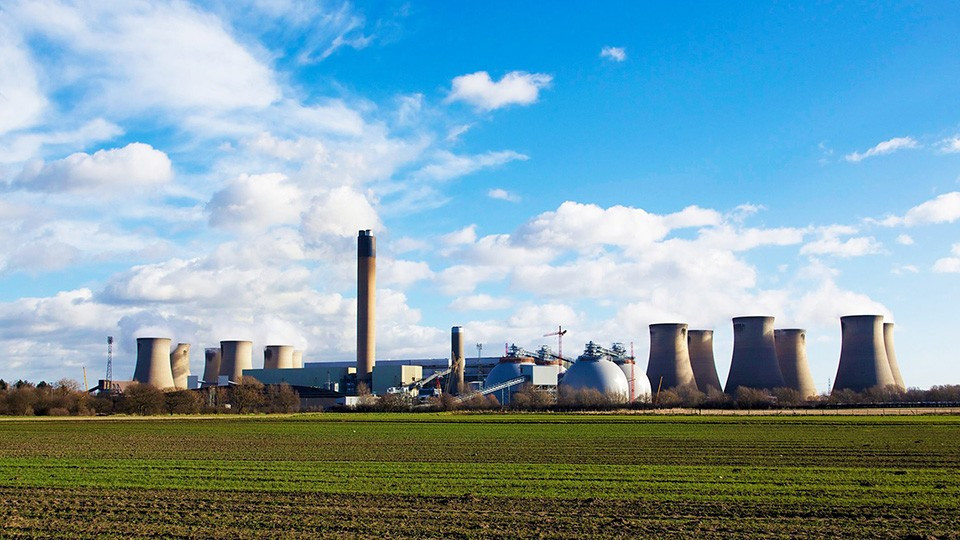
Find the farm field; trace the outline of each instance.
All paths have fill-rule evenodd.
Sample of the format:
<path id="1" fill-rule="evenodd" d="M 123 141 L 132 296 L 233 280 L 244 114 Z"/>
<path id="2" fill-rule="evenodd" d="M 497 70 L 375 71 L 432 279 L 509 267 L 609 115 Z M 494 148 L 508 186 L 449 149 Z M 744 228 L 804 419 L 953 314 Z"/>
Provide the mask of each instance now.
<path id="1" fill-rule="evenodd" d="M 799 416 L 782 417 L 517 414 L 306 414 L 285 416 L 72 419 L 0 418 L 0 537 L 221 537 L 225 538 L 366 536 L 371 537 L 633 537 L 637 536 L 710 537 L 960 537 L 960 416 L 885 417 Z"/>

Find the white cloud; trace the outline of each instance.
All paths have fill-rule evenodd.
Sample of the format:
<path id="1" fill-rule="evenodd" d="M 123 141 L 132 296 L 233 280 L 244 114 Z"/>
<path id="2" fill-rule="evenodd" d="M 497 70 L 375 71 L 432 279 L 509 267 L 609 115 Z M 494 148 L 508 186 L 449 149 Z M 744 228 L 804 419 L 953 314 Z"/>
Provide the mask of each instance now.
<path id="1" fill-rule="evenodd" d="M 912 237 L 906 234 L 901 234 L 896 237 L 896 242 L 901 245 L 913 245 L 914 241 Z"/>
<path id="2" fill-rule="evenodd" d="M 455 311 L 488 310 L 496 310 L 509 308 L 513 305 L 513 301 L 509 298 L 503 297 L 496 297 L 486 294 L 477 294 L 468 296 L 460 296 L 451 302 L 449 307 Z"/>
<path id="3" fill-rule="evenodd" d="M 890 216 L 880 221 L 883 226 L 896 226 L 900 225 L 913 226 L 927 224 L 952 223 L 960 218 L 960 192 L 949 192 L 938 196 L 933 199 L 924 202 L 908 210 L 903 217 L 895 216 Z"/>
<path id="4" fill-rule="evenodd" d="M 47 99 L 40 90 L 36 74 L 28 54 L 14 39 L 14 32 L 0 19 L 0 135 L 13 131 L 33 126 L 40 121 L 42 114 L 48 105 Z"/>
<path id="5" fill-rule="evenodd" d="M 156 186 L 168 182 L 172 176 L 172 165 L 167 155 L 147 144 L 131 143 L 124 147 L 107 150 L 100 150 L 91 155 L 79 152 L 60 160 L 48 163 L 37 161 L 28 164 L 15 181 L 14 187 L 32 191 L 58 192 L 63 191 L 96 191 L 102 196 L 109 197 L 112 192 L 124 192 L 133 189 Z"/>
<path id="6" fill-rule="evenodd" d="M 474 73 L 455 77 L 452 82 L 452 89 L 446 100 L 447 102 L 464 101 L 482 110 L 492 110 L 513 104 L 524 105 L 535 103 L 538 99 L 540 90 L 549 87 L 552 80 L 552 76 L 541 73 L 529 73 L 521 71 L 513 71 L 506 74 L 499 81 L 494 82 L 486 71 L 479 71 Z"/>
<path id="7" fill-rule="evenodd" d="M 186 3 L 148 3 L 144 2 L 72 4 L 53 1 L 41 3 L 24 3 L 11 10 L 15 21 L 27 35 L 40 35 L 54 43 L 67 53 L 64 59 L 73 69 L 74 78 L 60 81 L 64 84 L 90 86 L 91 101 L 98 101 L 116 111 L 146 110 L 156 107 L 178 110 L 188 110 L 200 107 L 216 110 L 228 110 L 245 107 L 265 107 L 280 97 L 280 90 L 273 78 L 270 68 L 234 38 L 220 19 Z"/>
<path id="8" fill-rule="evenodd" d="M 413 175 L 418 179 L 442 181 L 470 174 L 485 168 L 497 166 L 516 160 L 524 161 L 528 159 L 528 156 L 509 150 L 505 151 L 490 152 L 476 155 L 457 155 L 447 151 L 438 152 L 432 163 L 422 168 Z"/>
<path id="9" fill-rule="evenodd" d="M 414 261 L 379 257 L 377 266 L 378 278 L 378 286 L 394 287 L 406 287 L 420 281 L 431 279 L 435 275 L 426 262 L 420 261 Z"/>
<path id="10" fill-rule="evenodd" d="M 212 226 L 230 229 L 249 230 L 258 230 L 275 225 L 299 223 L 304 204 L 300 190 L 290 182 L 285 175 L 277 173 L 256 175 L 241 175 L 212 196 L 207 206 Z"/>
<path id="11" fill-rule="evenodd" d="M 953 245 L 951 252 L 952 256 L 939 259 L 934 263 L 933 271 L 939 273 L 960 273 L 960 243 Z"/>
<path id="12" fill-rule="evenodd" d="M 942 153 L 960 153 L 960 136 L 954 136 L 940 141 L 940 148 L 939 148 Z"/>
<path id="13" fill-rule="evenodd" d="M 601 49 L 600 57 L 607 58 L 616 62 L 622 62 L 626 59 L 626 55 L 625 48 L 622 47 L 606 46 Z"/>
<path id="14" fill-rule="evenodd" d="M 301 231 L 307 244 L 325 244 L 325 239 L 333 238 L 352 239 L 360 229 L 372 229 L 377 235 L 383 228 L 380 218 L 367 196 L 344 185 L 321 194 L 314 198 L 301 223 Z"/>
<path id="15" fill-rule="evenodd" d="M 819 238 L 806 244 L 801 248 L 800 253 L 804 255 L 829 255 L 846 258 L 882 253 L 883 245 L 873 237 L 857 237 L 842 239 L 840 237 L 854 235 L 859 231 L 854 227 L 839 225 L 832 225 L 818 228 Z"/>
<path id="16" fill-rule="evenodd" d="M 488 190 L 487 194 L 489 198 L 513 202 L 519 202 L 520 198 L 518 194 L 513 193 L 501 188 L 493 188 Z"/>
<path id="17" fill-rule="evenodd" d="M 892 268 L 891 272 L 895 275 L 915 274 L 919 273 L 919 268 L 914 265 L 897 265 Z"/>
<path id="18" fill-rule="evenodd" d="M 471 244 L 475 243 L 477 239 L 476 228 L 476 224 L 472 224 L 461 229 L 446 234 L 441 237 L 441 242 L 447 246 L 456 246 L 466 244 Z"/>
<path id="19" fill-rule="evenodd" d="M 919 143 L 911 137 L 897 137 L 892 139 L 878 143 L 878 144 L 862 153 L 858 152 L 854 152 L 845 156 L 845 159 L 849 162 L 859 162 L 870 157 L 892 153 L 902 149 L 912 149 L 920 147 Z"/>

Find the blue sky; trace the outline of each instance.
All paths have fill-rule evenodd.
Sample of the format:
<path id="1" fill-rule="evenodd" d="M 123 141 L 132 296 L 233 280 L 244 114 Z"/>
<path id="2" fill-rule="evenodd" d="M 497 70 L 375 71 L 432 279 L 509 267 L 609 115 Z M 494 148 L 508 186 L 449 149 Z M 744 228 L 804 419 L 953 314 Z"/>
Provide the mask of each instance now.
<path id="1" fill-rule="evenodd" d="M 304 347 L 307 362 L 354 357 L 356 229 L 373 228 L 379 241 L 378 357 L 443 356 L 451 324 L 464 325 L 468 340 L 496 352 L 508 341 L 533 349 L 559 324 L 569 329 L 564 352 L 578 351 L 587 340 L 632 342 L 643 364 L 652 322 L 681 322 L 716 330 L 716 356 L 722 381 L 729 366 L 732 316 L 769 313 L 781 327 L 807 327 L 812 371 L 821 391 L 837 370 L 840 314 L 880 313 L 897 323 L 898 357 L 908 386 L 960 383 L 960 353 L 940 346 L 954 334 L 960 291 L 960 13 L 952 3 L 845 4 L 406 2 L 51 2 L 0 2 L 0 379 L 77 379 L 84 364 L 93 378 L 103 373 L 105 335 L 117 336 L 116 376 L 132 374 L 135 337 L 155 334 L 194 344 L 193 372 L 202 369 L 201 349 L 226 338 Z"/>

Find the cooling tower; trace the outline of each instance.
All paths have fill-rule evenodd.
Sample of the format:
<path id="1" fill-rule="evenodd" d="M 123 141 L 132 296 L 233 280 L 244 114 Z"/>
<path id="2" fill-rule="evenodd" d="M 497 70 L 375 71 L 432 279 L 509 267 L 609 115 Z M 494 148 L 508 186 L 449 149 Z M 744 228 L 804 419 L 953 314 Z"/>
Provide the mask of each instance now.
<path id="1" fill-rule="evenodd" d="M 457 394 L 462 393 L 465 387 L 464 380 L 465 363 L 463 335 L 461 326 L 453 326 L 451 330 L 451 366 L 453 369 L 452 376 L 456 386 Z"/>
<path id="2" fill-rule="evenodd" d="M 876 386 L 896 385 L 886 354 L 883 333 L 883 317 L 879 315 L 857 315 L 841 317 L 842 344 L 838 369 L 833 390 L 848 389 L 860 392 Z"/>
<path id="3" fill-rule="evenodd" d="M 293 346 L 287 345 L 268 345 L 264 350 L 264 358 L 263 369 L 292 369 L 294 366 L 294 350 Z"/>
<path id="4" fill-rule="evenodd" d="M 712 387 L 719 391 L 723 391 L 719 380 L 713 350 L 713 330 L 688 330 L 688 348 L 691 366 L 693 371 L 698 390 L 705 393 Z"/>
<path id="5" fill-rule="evenodd" d="M 894 331 L 894 323 L 883 323 L 883 331 L 885 350 L 892 375 L 897 386 L 902 390 L 906 390 L 906 388 L 898 363 L 895 351 L 893 329 Z"/>
<path id="6" fill-rule="evenodd" d="M 216 386 L 218 382 L 218 376 L 220 371 L 221 359 L 221 348 L 205 348 L 205 363 L 203 375 L 203 386 Z"/>
<path id="7" fill-rule="evenodd" d="M 298 369 L 303 368 L 303 350 L 294 350 L 293 355 L 293 368 Z"/>
<path id="8" fill-rule="evenodd" d="M 687 343 L 687 324 L 679 323 L 662 323 L 649 325 L 650 337 L 649 359 L 646 373 L 654 393 L 659 389 L 667 389 L 683 385 L 696 384 L 694 373 L 691 366 Z"/>
<path id="9" fill-rule="evenodd" d="M 241 382 L 242 372 L 245 369 L 252 369 L 252 341 L 235 341 L 221 341 L 221 362 L 219 374 L 227 376 L 229 381 L 236 383 Z"/>
<path id="10" fill-rule="evenodd" d="M 798 391 L 804 399 L 818 395 L 809 367 L 806 354 L 806 329 L 778 329 L 774 331 L 775 339 L 775 344 L 778 363 L 784 382 L 784 386 Z"/>
<path id="11" fill-rule="evenodd" d="M 358 237 L 358 284 L 357 307 L 357 373 L 358 379 L 370 382 L 375 361 L 375 288 L 376 266 L 376 241 L 370 230 L 360 230 Z"/>
<path id="12" fill-rule="evenodd" d="M 774 332 L 774 317 L 765 316 L 733 317 L 734 337 L 734 346 L 730 370 L 726 383 L 725 392 L 732 395 L 740 386 L 757 389 L 770 389 L 784 386 L 784 381 L 779 366 L 776 351 Z"/>
<path id="13" fill-rule="evenodd" d="M 170 364 L 174 381 L 174 385 L 177 390 L 183 390 L 187 389 L 187 379 L 190 374 L 190 358 L 189 360 L 190 347 L 190 343 L 179 343 L 170 356 Z"/>
<path id="14" fill-rule="evenodd" d="M 175 387 L 170 362 L 170 350 L 171 340 L 167 338 L 137 338 L 137 360 L 133 380 L 140 383 L 150 385 L 160 389 L 166 389 Z"/>

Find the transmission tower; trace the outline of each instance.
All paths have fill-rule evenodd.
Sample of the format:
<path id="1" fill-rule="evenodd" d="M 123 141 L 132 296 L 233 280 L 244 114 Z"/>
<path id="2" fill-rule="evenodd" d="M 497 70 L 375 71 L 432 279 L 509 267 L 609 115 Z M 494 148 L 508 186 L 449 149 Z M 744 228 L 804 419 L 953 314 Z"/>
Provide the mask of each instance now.
<path id="1" fill-rule="evenodd" d="M 114 339 L 113 336 L 107 336 L 107 361 L 105 379 L 104 385 L 106 390 L 111 391 L 112 389 L 112 372 L 113 350 L 113 343 Z"/>

